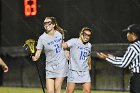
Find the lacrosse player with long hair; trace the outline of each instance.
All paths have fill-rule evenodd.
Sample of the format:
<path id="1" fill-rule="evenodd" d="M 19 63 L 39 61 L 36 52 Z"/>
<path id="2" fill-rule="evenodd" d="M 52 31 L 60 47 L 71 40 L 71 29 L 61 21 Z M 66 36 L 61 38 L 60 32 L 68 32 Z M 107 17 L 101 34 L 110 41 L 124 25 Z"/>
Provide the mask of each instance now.
<path id="1" fill-rule="evenodd" d="M 36 47 L 37 49 L 34 57 L 33 55 L 32 58 L 33 61 L 37 61 L 39 58 L 41 54 L 41 53 L 43 49 L 46 56 L 46 81 L 47 93 L 61 93 L 61 88 L 64 78 L 65 77 L 67 76 L 68 64 L 63 47 L 62 46 L 63 39 L 64 35 L 63 35 L 64 33 L 62 28 L 58 26 L 56 19 L 53 17 L 46 17 L 44 21 L 44 27 L 46 31 L 39 37 L 38 42 Z"/>
<path id="2" fill-rule="evenodd" d="M 69 65 L 68 75 L 67 82 L 67 86 L 66 93 L 74 93 L 74 91 L 76 84 L 81 84 L 81 85 L 83 88 L 83 93 L 91 93 L 91 80 L 90 76 L 89 71 L 91 68 L 91 55 L 90 57 L 91 49 L 91 43 L 89 43 L 90 38 L 91 36 L 92 30 L 90 28 L 86 27 L 85 27 L 81 30 L 79 38 L 73 38 L 67 41 L 68 42 L 63 42 L 63 48 L 70 48 L 70 52 Z"/>

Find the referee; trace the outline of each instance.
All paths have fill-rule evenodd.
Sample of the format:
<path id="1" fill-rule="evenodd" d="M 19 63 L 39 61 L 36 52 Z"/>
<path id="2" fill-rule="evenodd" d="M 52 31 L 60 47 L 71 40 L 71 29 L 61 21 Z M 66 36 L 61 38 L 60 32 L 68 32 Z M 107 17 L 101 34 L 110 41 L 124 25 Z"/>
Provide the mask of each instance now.
<path id="1" fill-rule="evenodd" d="M 132 73 L 132 77 L 130 79 L 130 93 L 140 93 L 140 25 L 138 24 L 131 24 L 133 25 L 129 25 L 126 30 L 125 28 L 124 30 L 122 31 L 127 33 L 127 37 L 128 41 L 132 43 L 127 49 L 127 50 L 124 55 L 123 57 L 116 57 L 110 54 L 98 53 L 97 54 L 98 57 L 102 59 L 104 59 L 113 64 L 116 66 L 123 68 L 127 68 L 125 67 L 129 66 L 129 68 Z"/>

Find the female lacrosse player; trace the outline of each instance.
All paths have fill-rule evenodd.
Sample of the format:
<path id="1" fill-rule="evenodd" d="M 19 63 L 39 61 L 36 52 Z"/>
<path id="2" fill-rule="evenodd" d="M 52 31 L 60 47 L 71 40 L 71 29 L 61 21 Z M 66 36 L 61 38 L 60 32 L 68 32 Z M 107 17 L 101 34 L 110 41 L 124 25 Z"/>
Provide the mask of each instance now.
<path id="1" fill-rule="evenodd" d="M 63 35 L 63 30 L 59 27 L 55 18 L 53 17 L 46 17 L 44 21 L 44 27 L 46 31 L 39 37 L 38 41 L 37 46 L 36 45 L 37 50 L 35 54 L 36 55 L 32 57 L 33 62 L 38 60 L 43 49 L 44 49 L 44 50 L 46 57 L 46 81 L 47 93 L 61 93 L 61 86 L 64 79 L 67 75 L 68 63 L 66 58 L 65 55 L 64 51 L 62 47 Z"/>
<path id="2" fill-rule="evenodd" d="M 89 41 L 91 34 L 92 30 L 89 28 L 85 27 L 81 30 L 79 38 L 73 38 L 64 43 L 63 42 L 63 47 L 66 48 L 70 47 L 70 53 L 69 68 L 67 82 L 67 88 L 66 93 L 74 93 L 74 89 L 77 83 L 80 83 L 82 85 L 83 89 L 83 93 L 90 93 L 91 91 L 90 92 L 91 84 L 91 77 L 90 79 L 89 69 L 91 69 L 91 60 L 88 60 L 92 58 L 90 57 L 91 49 L 91 43 L 90 45 Z"/>
<path id="3" fill-rule="evenodd" d="M 8 67 L 2 59 L 0 57 L 0 64 L 2 67 L 4 72 L 8 72 Z"/>

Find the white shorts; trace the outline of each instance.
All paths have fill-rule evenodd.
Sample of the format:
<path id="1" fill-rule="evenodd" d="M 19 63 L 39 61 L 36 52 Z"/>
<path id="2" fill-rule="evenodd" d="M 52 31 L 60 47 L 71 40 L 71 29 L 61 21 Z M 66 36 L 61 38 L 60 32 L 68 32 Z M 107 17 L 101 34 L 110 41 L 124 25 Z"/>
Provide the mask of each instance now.
<path id="1" fill-rule="evenodd" d="M 62 77 L 66 77 L 68 73 L 68 64 L 66 62 L 65 65 L 59 65 L 55 67 L 52 67 L 52 69 L 50 69 L 51 67 L 50 65 L 50 68 L 46 69 L 46 78 L 55 78 Z"/>
<path id="2" fill-rule="evenodd" d="M 90 77 L 89 71 L 80 71 L 70 70 L 69 69 L 68 74 L 67 82 L 80 83 L 91 82 L 91 78 Z"/>

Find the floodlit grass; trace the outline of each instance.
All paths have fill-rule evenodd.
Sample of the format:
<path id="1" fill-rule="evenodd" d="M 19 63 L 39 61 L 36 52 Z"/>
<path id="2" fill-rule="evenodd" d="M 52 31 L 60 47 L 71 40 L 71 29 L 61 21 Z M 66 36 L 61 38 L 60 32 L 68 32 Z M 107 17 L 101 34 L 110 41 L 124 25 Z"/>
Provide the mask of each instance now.
<path id="1" fill-rule="evenodd" d="M 25 88 L 11 87 L 0 87 L 0 93 L 43 93 L 42 89 L 40 88 Z M 120 92 L 116 91 L 118 92 L 112 91 L 93 91 L 90 93 L 130 93 L 128 92 Z M 75 90 L 75 92 L 73 93 L 82 93 L 82 90 Z M 65 90 L 63 90 L 62 93 L 64 93 Z"/>

